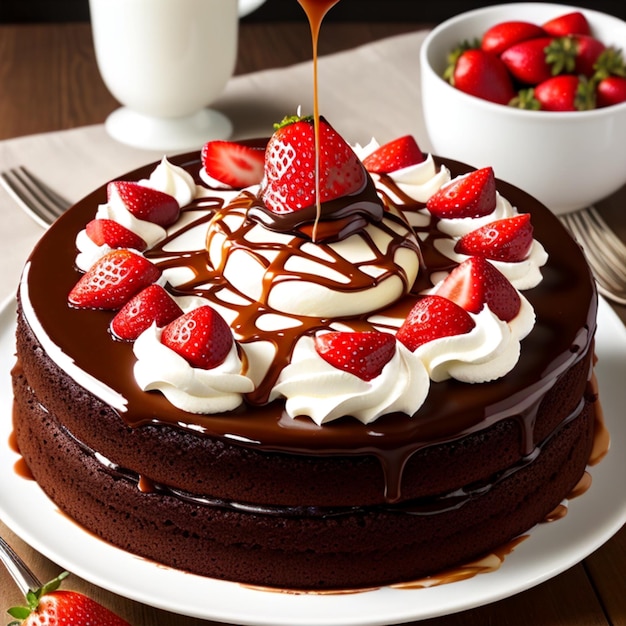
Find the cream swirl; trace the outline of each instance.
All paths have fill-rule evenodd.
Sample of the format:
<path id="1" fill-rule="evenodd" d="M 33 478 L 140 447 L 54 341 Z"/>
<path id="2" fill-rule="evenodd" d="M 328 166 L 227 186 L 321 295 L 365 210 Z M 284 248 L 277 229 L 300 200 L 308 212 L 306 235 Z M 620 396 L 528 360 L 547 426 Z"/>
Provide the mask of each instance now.
<path id="1" fill-rule="evenodd" d="M 333 243 L 313 243 L 291 235 L 268 230 L 261 225 L 247 220 L 247 209 L 233 206 L 215 216 L 209 225 L 207 237 L 207 251 L 212 268 L 220 272 L 234 289 L 253 301 L 267 305 L 275 311 L 293 315 L 321 317 L 336 317 L 356 315 L 380 309 L 394 302 L 409 291 L 417 276 L 419 268 L 419 252 L 416 238 L 404 217 L 395 209 L 388 210 L 381 222 L 368 224 L 363 231 Z"/>
<path id="2" fill-rule="evenodd" d="M 517 364 L 521 350 L 520 341 L 527 334 L 534 324 L 534 312 L 528 301 L 521 295 L 522 304 L 517 317 L 509 323 L 502 321 L 486 306 L 477 314 L 470 314 L 475 322 L 475 327 L 467 333 L 439 338 L 419 346 L 413 354 L 422 361 L 431 379 L 436 383 L 451 378 L 468 383 L 483 383 L 503 377 Z"/>
<path id="3" fill-rule="evenodd" d="M 165 157 L 164 157 L 147 179 L 140 180 L 139 184 L 168 194 L 174 197 L 181 207 L 190 203 L 196 195 L 196 185 L 191 174 L 181 167 L 173 164 Z"/>
<path id="4" fill-rule="evenodd" d="M 139 236 L 150 247 L 163 240 L 167 233 L 165 229 L 157 224 L 136 218 L 126 207 L 117 193 L 113 193 L 107 203 L 99 205 L 94 219 L 105 219 L 115 221 Z M 106 244 L 99 246 L 88 236 L 84 228 L 77 234 L 76 245 L 78 252 L 76 259 L 76 266 L 86 272 L 98 259 L 112 249 Z"/>
<path id="5" fill-rule="evenodd" d="M 316 351 L 313 338 L 306 336 L 300 339 L 295 347 L 291 363 L 282 372 L 272 391 L 271 399 L 282 397 L 286 399 L 286 413 L 293 418 L 300 415 L 309 416 L 316 424 L 321 425 L 345 416 L 351 416 L 366 424 L 371 423 L 383 414 L 398 412 L 413 415 L 423 403 L 428 393 L 429 387 L 428 375 L 422 362 L 397 341 L 394 356 L 384 367 L 380 375 L 367 382 L 353 374 L 339 369 L 325 361 Z"/>
<path id="6" fill-rule="evenodd" d="M 547 253 L 539 241 L 533 240 L 530 250 L 525 259 L 517 262 L 507 262 L 489 259 L 489 262 L 493 265 L 519 290 L 529 289 L 538 285 L 542 279 L 541 269 L 549 259 Z M 458 263 L 465 261 L 470 256 L 455 252 L 456 239 L 439 239 L 434 242 L 435 248 L 445 256 Z"/>
<path id="7" fill-rule="evenodd" d="M 133 348 L 137 360 L 134 367 L 134 375 L 138 385 L 143 391 L 158 390 L 177 408 L 193 413 L 208 414 L 233 410 L 243 402 L 243 394 L 253 391 L 255 385 L 248 377 L 242 374 L 242 365 L 235 342 L 223 363 L 210 370 L 193 367 L 182 357 L 160 342 L 162 330 L 154 325 L 143 332 L 135 342 Z"/>

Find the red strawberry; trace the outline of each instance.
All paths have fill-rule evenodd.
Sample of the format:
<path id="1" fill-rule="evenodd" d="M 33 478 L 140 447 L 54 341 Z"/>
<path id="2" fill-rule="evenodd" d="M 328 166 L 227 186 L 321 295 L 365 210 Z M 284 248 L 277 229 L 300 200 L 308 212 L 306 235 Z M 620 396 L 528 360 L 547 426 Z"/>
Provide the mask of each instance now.
<path id="1" fill-rule="evenodd" d="M 115 194 L 117 194 L 129 212 L 139 219 L 152 222 L 164 227 L 170 226 L 178 219 L 180 208 L 176 199 L 169 194 L 153 189 L 132 181 L 111 181 L 107 187 L 107 195 L 110 201 Z"/>
<path id="2" fill-rule="evenodd" d="M 495 221 L 481 227 L 461 237 L 457 242 L 454 249 L 458 253 L 470 256 L 481 256 L 488 259 L 509 262 L 517 262 L 525 259 L 531 247 L 533 240 L 533 229 L 530 219 L 530 214 L 523 214 Z"/>
<path id="3" fill-rule="evenodd" d="M 595 97 L 593 85 L 582 76 L 563 74 L 546 80 L 534 87 L 534 97 L 540 104 L 542 110 L 553 111 L 576 111 L 589 110 L 595 108 Z"/>
<path id="4" fill-rule="evenodd" d="M 26 598 L 29 606 L 13 607 L 7 611 L 13 617 L 21 621 L 12 623 L 24 626 L 43 626 L 84 625 L 91 624 L 95 626 L 130 626 L 129 623 L 92 599 L 78 592 L 67 590 L 58 590 L 61 580 L 67 576 L 67 571 L 41 588 L 29 593 Z"/>
<path id="5" fill-rule="evenodd" d="M 164 326 L 183 314 L 182 310 L 170 296 L 164 288 L 154 283 L 142 290 L 123 306 L 110 323 L 111 331 L 117 338 L 128 341 L 134 341 L 140 334 L 154 323 L 159 327 Z"/>
<path id="6" fill-rule="evenodd" d="M 268 209 L 275 213 L 290 213 L 316 204 L 315 172 L 316 168 L 314 127 L 313 118 L 288 117 L 280 124 L 268 144 L 265 155 L 265 167 L 267 183 L 262 192 L 262 197 Z M 319 169 L 320 201 L 325 202 L 358 192 L 366 185 L 367 175 L 362 164 L 351 148 L 322 117 L 320 121 L 320 158 Z"/>
<path id="7" fill-rule="evenodd" d="M 438 295 L 429 295 L 419 300 L 414 306 L 396 334 L 396 338 L 410 350 L 415 351 L 420 345 L 442 337 L 464 334 L 471 331 L 475 326 L 475 322 L 465 310 L 454 302 Z"/>
<path id="8" fill-rule="evenodd" d="M 315 339 L 315 348 L 319 355 L 327 362 L 338 369 L 345 370 L 367 382 L 380 375 L 384 367 L 394 355 L 396 350 L 395 337 L 388 333 L 375 331 L 365 332 L 348 332 L 336 331 L 318 335 Z"/>
<path id="9" fill-rule="evenodd" d="M 452 63 L 443 76 L 456 88 L 471 95 L 499 104 L 507 104 L 515 95 L 512 81 L 506 68 L 499 57 L 479 49 L 472 48 L 459 53 L 453 53 L 451 57 Z"/>
<path id="10" fill-rule="evenodd" d="M 122 225 L 115 221 L 110 219 L 95 219 L 86 224 L 86 232 L 89 238 L 98 246 L 107 245 L 112 248 L 127 248 L 134 249 L 141 251 L 145 250 L 147 246 L 146 242 L 138 235 Z"/>
<path id="11" fill-rule="evenodd" d="M 68 300 L 71 305 L 77 308 L 112 310 L 117 310 L 133 297 L 137 293 L 157 280 L 161 274 L 161 270 L 148 260 L 139 254 L 125 249 L 117 249 L 109 252 L 100 258 L 79 280 L 69 293 Z"/>
<path id="12" fill-rule="evenodd" d="M 602 42 L 590 36 L 582 35 L 575 35 L 566 37 L 554 38 L 546 48 L 546 61 L 552 69 L 552 75 L 559 75 L 564 73 L 582 75 L 590 78 L 595 72 L 596 65 L 606 47 Z"/>
<path id="13" fill-rule="evenodd" d="M 215 309 L 208 305 L 203 305 L 186 313 L 168 324 L 163 330 L 161 338 L 162 343 L 184 358 L 194 367 L 202 369 L 212 369 L 220 365 L 225 359 L 233 345 L 233 335 L 227 323 Z"/>
<path id="14" fill-rule="evenodd" d="M 590 26 L 584 14 L 577 11 L 560 15 L 544 23 L 542 27 L 548 34 L 556 37 L 560 37 L 575 34 L 589 35 L 591 32 Z"/>
<path id="15" fill-rule="evenodd" d="M 573 37 L 576 44 L 576 51 L 574 72 L 589 77 L 593 76 L 595 70 L 595 66 L 606 47 L 602 42 L 592 36 L 584 35 L 577 35 Z"/>
<path id="16" fill-rule="evenodd" d="M 474 256 L 469 258 L 455 268 L 437 289 L 436 294 L 451 300 L 469 312 L 476 313 L 480 312 L 486 303 L 490 309 L 500 319 L 507 322 L 513 319 L 519 311 L 521 304 L 520 295 L 504 275 L 486 260 L 481 257 Z"/>
<path id="17" fill-rule="evenodd" d="M 533 85 L 541 82 L 549 78 L 553 75 L 551 66 L 546 59 L 546 49 L 550 44 L 553 38 L 547 37 L 541 37 L 539 38 L 531 39 L 514 45 L 505 50 L 500 57 L 513 77 L 520 82 Z"/>
<path id="18" fill-rule="evenodd" d="M 603 107 L 621 103 L 626 101 L 626 77 L 618 76 L 609 76 L 604 78 L 598 83 L 596 91 L 598 107 Z"/>
<path id="19" fill-rule="evenodd" d="M 364 159 L 363 164 L 368 171 L 375 173 L 390 173 L 422 162 L 426 159 L 413 136 L 407 135 L 389 142 L 380 147 Z"/>
<path id="20" fill-rule="evenodd" d="M 477 218 L 492 213 L 496 206 L 496 188 L 494 172 L 490 166 L 482 169 L 475 170 L 464 176 L 458 177 L 439 189 L 427 202 L 427 209 L 435 216 L 441 218 Z"/>
<path id="21" fill-rule="evenodd" d="M 228 141 L 209 141 L 203 147 L 201 153 L 202 164 L 208 175 L 220 182 L 228 186 L 239 189 L 261 183 L 264 173 L 264 149 L 249 146 L 241 143 Z"/>
<path id="22" fill-rule="evenodd" d="M 499 55 L 505 50 L 513 45 L 529 39 L 540 37 L 544 37 L 546 33 L 543 28 L 534 23 L 523 21 L 509 21 L 498 23 L 487 30 L 483 35 L 481 42 L 481 47 L 484 51 Z"/>

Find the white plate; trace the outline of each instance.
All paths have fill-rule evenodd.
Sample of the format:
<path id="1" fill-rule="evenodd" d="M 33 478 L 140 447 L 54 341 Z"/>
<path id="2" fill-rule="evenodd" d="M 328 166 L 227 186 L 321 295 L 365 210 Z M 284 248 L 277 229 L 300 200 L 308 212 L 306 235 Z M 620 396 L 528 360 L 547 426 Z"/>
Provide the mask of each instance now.
<path id="1" fill-rule="evenodd" d="M 62 567 L 112 592 L 160 608 L 189 616 L 232 623 L 277 626 L 333 626 L 393 624 L 444 615 L 486 604 L 517 593 L 553 577 L 585 558 L 618 531 L 626 520 L 626 499 L 623 489 L 623 479 L 626 475 L 626 422 L 621 418 L 626 401 L 626 329 L 604 300 L 600 302 L 597 342 L 598 361 L 597 370 L 606 422 L 612 436 L 611 451 L 602 462 L 590 470 L 594 482 L 587 493 L 569 503 L 569 511 L 565 518 L 551 524 L 542 524 L 507 557 L 499 570 L 463 581 L 425 589 L 382 589 L 346 595 L 289 594 L 255 590 L 233 583 L 204 578 L 170 569 L 119 550 L 87 533 L 61 513 L 32 480 L 21 478 L 13 468 L 19 458 L 8 446 L 11 424 L 12 398 L 9 373 L 14 361 L 14 300 L 0 308 L 0 511 L 3 521 L 26 542 Z"/>

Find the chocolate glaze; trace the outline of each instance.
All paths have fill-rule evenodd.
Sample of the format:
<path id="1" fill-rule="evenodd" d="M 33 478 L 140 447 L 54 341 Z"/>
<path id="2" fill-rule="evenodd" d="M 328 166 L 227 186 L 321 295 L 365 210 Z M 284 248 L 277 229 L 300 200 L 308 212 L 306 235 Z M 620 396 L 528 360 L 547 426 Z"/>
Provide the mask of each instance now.
<path id="1" fill-rule="evenodd" d="M 132 370 L 135 361 L 131 345 L 111 340 L 108 330 L 112 312 L 75 310 L 67 306 L 67 294 L 80 276 L 74 268 L 75 236 L 93 216 L 98 204 L 106 201 L 106 185 L 89 195 L 68 212 L 44 235 L 32 254 L 28 282 L 30 300 L 48 337 L 74 359 L 77 365 L 123 395 L 128 400 L 128 410 L 119 416 L 130 427 L 137 428 L 144 424 L 160 424 L 184 428 L 190 426 L 197 432 L 239 446 L 297 454 L 374 455 L 385 469 L 387 500 L 399 500 L 402 468 L 415 451 L 435 443 L 455 440 L 466 434 L 485 429 L 497 421 L 512 417 L 520 422 L 520 449 L 523 455 L 532 450 L 534 416 L 539 400 L 559 375 L 589 351 L 595 329 L 596 301 L 595 286 L 581 251 L 557 219 L 531 196 L 508 184 L 498 180 L 498 190 L 522 211 L 531 213 L 536 238 L 545 246 L 550 258 L 543 270 L 544 280 L 537 288 L 524 292 L 538 316 L 535 328 L 522 343 L 522 354 L 516 367 L 499 381 L 472 386 L 454 380 L 432 384 L 428 398 L 415 415 L 389 414 L 367 426 L 348 417 L 320 427 L 305 418 L 290 419 L 284 412 L 281 401 L 254 407 L 247 403 L 233 413 L 213 415 L 193 415 L 174 408 L 159 393 L 144 393 L 136 386 Z M 197 280 L 188 285 L 188 291 L 212 298 L 222 285 L 220 276 L 208 264 L 204 251 L 192 251 L 180 258 L 196 272 Z M 434 232 L 432 224 L 423 247 L 425 268 L 419 280 L 423 282 L 440 261 L 428 241 Z M 200 171 L 197 152 L 170 159 L 194 172 Z M 242 310 L 238 325 L 247 328 L 258 313 L 252 307 Z M 384 312 L 407 313 L 414 301 L 409 296 Z M 155 262 L 164 267 L 176 261 L 163 257 L 162 245 L 150 253 Z M 143 179 L 154 169 L 154 164 L 127 174 L 126 179 Z M 449 167 L 453 176 L 468 171 L 467 167 L 453 161 L 438 159 Z M 364 317 L 350 321 L 366 329 L 369 325 Z M 307 333 L 321 321 L 316 319 L 307 326 Z"/>
<path id="2" fill-rule="evenodd" d="M 261 199 L 257 198 L 248 209 L 248 216 L 270 230 L 286 233 L 297 233 L 309 240 L 320 242 L 339 241 L 362 230 L 371 222 L 379 222 L 383 217 L 384 209 L 373 182 L 365 170 L 366 182 L 363 189 L 349 197 L 349 202 L 344 197 L 321 203 L 320 207 L 313 205 L 289 213 L 277 214 L 267 208 Z"/>

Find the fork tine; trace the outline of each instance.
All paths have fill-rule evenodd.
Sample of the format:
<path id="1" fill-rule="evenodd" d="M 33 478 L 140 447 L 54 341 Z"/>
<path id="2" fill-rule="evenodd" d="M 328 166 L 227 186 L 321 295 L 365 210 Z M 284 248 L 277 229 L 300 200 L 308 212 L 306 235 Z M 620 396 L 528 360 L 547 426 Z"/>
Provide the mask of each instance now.
<path id="1" fill-rule="evenodd" d="M 582 247 L 595 276 L 599 292 L 609 299 L 622 304 L 626 304 L 626 259 L 623 252 L 620 248 L 623 244 L 604 222 L 601 217 L 597 222 L 594 215 L 589 215 L 588 208 L 560 216 L 563 222 Z M 612 243 L 610 249 L 607 246 L 605 236 L 608 231 L 617 241 Z"/>
<path id="2" fill-rule="evenodd" d="M 38 179 L 25 168 L 21 166 L 1 173 L 1 180 L 7 190 L 22 208 L 42 226 L 47 227 L 69 207 L 71 203 Z"/>
<path id="3" fill-rule="evenodd" d="M 603 242 L 607 244 L 620 260 L 620 265 L 626 268 L 626 245 L 613 231 L 608 225 L 594 206 L 590 206 L 586 214 L 586 216 L 590 222 L 595 222 L 595 226 L 600 229 L 603 234 Z"/>
<path id="4" fill-rule="evenodd" d="M 626 258 L 625 254 L 615 247 L 607 244 L 608 239 L 606 235 L 610 231 L 600 230 L 597 223 L 595 223 L 593 218 L 588 212 L 578 212 L 572 215 L 572 220 L 577 220 L 579 239 L 586 240 L 589 253 L 592 254 L 601 261 L 606 274 L 614 277 L 615 282 L 623 287 L 626 286 Z"/>

